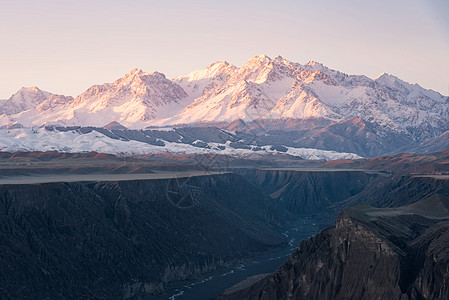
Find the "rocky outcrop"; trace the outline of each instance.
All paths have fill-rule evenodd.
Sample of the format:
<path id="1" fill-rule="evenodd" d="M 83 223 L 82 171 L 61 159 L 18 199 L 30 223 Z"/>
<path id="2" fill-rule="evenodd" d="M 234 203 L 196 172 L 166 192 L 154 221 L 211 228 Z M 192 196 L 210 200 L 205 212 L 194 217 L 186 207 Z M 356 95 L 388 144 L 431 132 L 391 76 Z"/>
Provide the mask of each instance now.
<path id="1" fill-rule="evenodd" d="M 272 200 L 250 185 L 240 176 L 233 174 L 222 174 L 187 178 L 133 181 L 52 183 L 29 185 L 0 185 L 0 264 L 0 299 L 46 299 L 81 298 L 114 299 L 159 293 L 170 281 L 196 278 L 205 273 L 284 244 L 284 237 L 272 229 L 289 220 L 290 216 Z"/>
<path id="2" fill-rule="evenodd" d="M 447 246 L 449 242 L 449 197 L 433 195 L 414 204 L 405 207 L 380 209 L 365 205 L 344 209 L 334 226 L 324 230 L 307 241 L 303 241 L 287 262 L 274 273 L 249 287 L 238 290 L 230 289 L 221 296 L 220 300 L 247 299 L 410 299 L 449 299 L 449 250 Z"/>

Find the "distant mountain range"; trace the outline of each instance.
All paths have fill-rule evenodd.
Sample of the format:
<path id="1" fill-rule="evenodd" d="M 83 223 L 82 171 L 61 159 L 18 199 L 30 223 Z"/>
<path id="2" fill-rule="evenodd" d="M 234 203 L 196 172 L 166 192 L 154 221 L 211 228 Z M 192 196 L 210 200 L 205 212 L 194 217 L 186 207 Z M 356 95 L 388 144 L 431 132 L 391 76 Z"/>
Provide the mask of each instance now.
<path id="1" fill-rule="evenodd" d="M 0 127 L 4 129 L 51 126 L 56 127 L 78 126 L 99 128 L 113 123 L 116 127 L 106 129 L 143 129 L 149 127 L 213 127 L 233 132 L 234 137 L 225 141 L 249 149 L 266 146 L 303 148 L 352 153 L 362 156 L 374 156 L 422 148 L 427 152 L 443 150 L 444 144 L 439 137 L 447 138 L 449 127 L 449 98 L 431 90 L 427 90 L 416 84 L 409 84 L 392 75 L 384 74 L 374 80 L 362 75 L 348 75 L 328 68 L 318 62 L 310 62 L 304 65 L 288 61 L 279 56 L 273 59 L 263 55 L 253 57 L 240 68 L 226 62 L 216 62 L 201 70 L 169 80 L 160 72 L 148 73 L 135 69 L 114 82 L 93 86 L 75 98 L 45 92 L 36 87 L 23 88 L 0 105 Z M 199 142 L 209 143 L 198 138 Z"/>

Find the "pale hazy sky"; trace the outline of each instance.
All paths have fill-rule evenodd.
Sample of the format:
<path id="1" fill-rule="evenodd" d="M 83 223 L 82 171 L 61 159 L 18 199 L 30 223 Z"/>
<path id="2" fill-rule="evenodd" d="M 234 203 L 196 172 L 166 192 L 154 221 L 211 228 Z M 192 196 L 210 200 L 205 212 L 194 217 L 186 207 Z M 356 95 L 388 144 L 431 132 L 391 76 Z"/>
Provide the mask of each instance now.
<path id="1" fill-rule="evenodd" d="M 353 0 L 305 1 L 295 0 L 257 1 L 253 0 L 199 1 L 89 0 L 28 1 L 14 0 L 0 0 L 0 99 L 8 98 L 21 87 L 34 85 L 49 92 L 75 96 L 94 84 L 114 81 L 136 67 L 148 72 L 160 71 L 170 78 L 203 68 L 212 62 L 224 60 L 239 66 L 256 54 L 266 54 L 272 57 L 280 55 L 289 60 L 302 63 L 314 60 L 349 74 L 362 74 L 375 78 L 383 72 L 391 73 L 406 81 L 436 90 L 445 95 L 449 95 L 449 0 L 385 0 L 367 1 Z"/>

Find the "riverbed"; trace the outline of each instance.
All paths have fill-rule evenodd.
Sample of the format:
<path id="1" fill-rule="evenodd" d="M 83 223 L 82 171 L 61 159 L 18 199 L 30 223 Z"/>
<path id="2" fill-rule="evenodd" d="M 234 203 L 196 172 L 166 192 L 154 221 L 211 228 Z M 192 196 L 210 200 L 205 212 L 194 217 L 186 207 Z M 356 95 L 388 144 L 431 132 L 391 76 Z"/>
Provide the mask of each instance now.
<path id="1" fill-rule="evenodd" d="M 283 230 L 283 235 L 286 236 L 288 243 L 285 247 L 274 252 L 256 257 L 250 261 L 227 268 L 222 269 L 216 272 L 207 275 L 200 279 L 194 281 L 184 282 L 175 286 L 168 287 L 164 293 L 160 295 L 151 297 L 148 299 L 161 300 L 206 300 L 215 299 L 226 289 L 253 275 L 271 273 L 284 263 L 291 254 L 299 245 L 301 241 L 310 237 L 318 233 L 320 229 L 317 221 L 308 217 L 301 217 L 288 227 Z"/>

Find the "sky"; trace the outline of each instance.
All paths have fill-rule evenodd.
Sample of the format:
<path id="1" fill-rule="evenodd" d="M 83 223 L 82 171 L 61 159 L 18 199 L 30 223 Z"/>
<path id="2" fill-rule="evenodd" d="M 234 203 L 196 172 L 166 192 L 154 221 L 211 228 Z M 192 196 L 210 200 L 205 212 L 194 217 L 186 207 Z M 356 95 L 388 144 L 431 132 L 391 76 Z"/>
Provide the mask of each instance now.
<path id="1" fill-rule="evenodd" d="M 103 0 L 76 0 L 41 1 L 0 0 L 0 99 L 7 99 L 23 86 L 35 86 L 53 93 L 76 96 L 92 85 L 115 81 L 136 67 L 148 72 L 160 71 L 170 78 L 186 74 L 215 62 L 225 60 L 237 66 L 242 65 L 253 56 L 263 54 L 273 57 L 280 55 L 288 60 L 304 64 L 312 60 L 320 62 L 329 67 L 350 74 L 363 74 L 375 79 L 384 72 L 392 74 L 408 82 L 449 95 L 449 0 L 385 0 L 368 1 L 352 0 L 326 1 L 278 0 L 274 1 L 254 0 L 201 1 Z"/>

